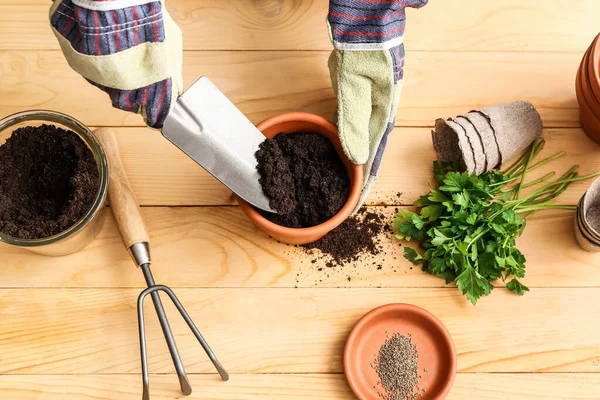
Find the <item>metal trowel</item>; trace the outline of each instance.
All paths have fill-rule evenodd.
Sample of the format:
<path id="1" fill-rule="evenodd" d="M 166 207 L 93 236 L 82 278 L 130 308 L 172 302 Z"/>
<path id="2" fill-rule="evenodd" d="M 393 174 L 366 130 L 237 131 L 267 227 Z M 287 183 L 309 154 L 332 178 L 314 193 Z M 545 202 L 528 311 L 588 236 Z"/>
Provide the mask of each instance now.
<path id="1" fill-rule="evenodd" d="M 275 212 L 269 205 L 269 200 L 264 193 L 259 183 L 259 177 L 255 155 L 260 143 L 266 138 L 225 95 L 207 77 L 202 77 L 179 97 L 166 119 L 162 129 L 162 135 L 185 153 L 241 198 L 264 211 Z"/>

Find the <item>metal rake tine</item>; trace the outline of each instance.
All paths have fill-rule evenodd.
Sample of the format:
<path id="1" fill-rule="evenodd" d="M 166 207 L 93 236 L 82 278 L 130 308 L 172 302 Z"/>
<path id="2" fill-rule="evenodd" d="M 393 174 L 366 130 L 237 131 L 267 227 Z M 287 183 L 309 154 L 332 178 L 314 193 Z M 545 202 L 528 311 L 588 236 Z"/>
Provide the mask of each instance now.
<path id="1" fill-rule="evenodd" d="M 138 322 L 143 383 L 143 395 L 142 400 L 150 400 L 149 387 L 149 381 L 148 364 L 145 332 L 144 311 L 143 303 L 148 294 L 152 294 L 159 291 L 162 291 L 167 294 L 178 310 L 200 343 L 223 380 L 228 381 L 230 376 L 221 364 L 212 350 L 173 291 L 169 287 L 162 285 L 157 285 L 148 288 L 141 292 L 138 298 L 137 308 L 138 314 Z M 192 390 L 188 382 L 187 382 L 189 389 L 189 393 L 183 393 L 187 395 L 191 394 Z"/>
<path id="2" fill-rule="evenodd" d="M 169 323 L 159 294 L 157 290 L 147 291 L 150 293 L 168 348 L 172 358 L 179 381 L 181 390 L 184 395 L 190 395 L 192 392 L 192 388 L 188 379 Z M 149 289 L 156 286 L 152 273 L 150 269 L 150 264 L 141 264 L 141 268 Z"/>
<path id="3" fill-rule="evenodd" d="M 150 292 L 146 289 L 139 295 L 137 304 L 138 320 L 139 337 L 141 358 L 142 376 L 143 388 L 143 393 L 142 400 L 150 400 L 149 393 L 149 382 L 148 365 L 146 344 L 145 329 L 144 317 L 143 302 L 145 298 Z"/>
<path id="4" fill-rule="evenodd" d="M 165 339 L 173 360 L 176 371 L 179 381 L 181 390 L 183 394 L 188 395 L 192 394 L 192 388 L 186 373 L 169 324 L 161 300 L 157 291 L 151 291 L 151 297 L 155 307 Z"/>
<path id="5" fill-rule="evenodd" d="M 198 340 L 221 377 L 225 381 L 229 381 L 229 375 L 225 369 L 219 361 L 207 342 L 204 338 L 183 306 L 173 291 L 169 287 L 162 285 L 158 285 L 154 287 L 158 288 L 168 295 Z"/>
<path id="6" fill-rule="evenodd" d="M 138 314 L 138 324 L 142 370 L 143 388 L 143 400 L 150 400 L 149 385 L 149 378 L 147 354 L 145 330 L 144 308 L 143 303 L 148 294 L 154 295 L 162 289 L 158 286 L 152 286 L 141 292 L 138 298 L 137 308 Z M 181 360 L 177 358 L 180 364 L 179 366 L 175 363 L 176 368 L 182 393 L 188 397 L 192 392 L 192 388 L 183 369 L 183 365 L 181 364 Z M 170 343 L 167 337 L 170 352 L 173 354 L 173 349 L 170 347 L 173 346 L 176 354 L 178 355 L 178 351 L 171 332 Z M 159 320 L 161 316 L 161 310 L 165 321 L 167 321 L 161 302 L 160 307 L 160 312 L 157 307 L 157 313 L 159 313 Z M 181 369 L 184 373 L 179 373 Z"/>

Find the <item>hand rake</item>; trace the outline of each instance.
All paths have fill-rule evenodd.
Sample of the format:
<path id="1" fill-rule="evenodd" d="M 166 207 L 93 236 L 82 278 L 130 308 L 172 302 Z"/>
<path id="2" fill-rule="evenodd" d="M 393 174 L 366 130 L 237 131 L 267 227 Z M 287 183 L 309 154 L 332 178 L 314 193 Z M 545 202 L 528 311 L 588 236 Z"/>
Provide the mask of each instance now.
<path id="1" fill-rule="evenodd" d="M 117 143 L 113 132 L 105 128 L 97 129 L 94 133 L 104 148 L 109 164 L 109 191 L 108 196 L 113 215 L 121 235 L 122 240 L 136 265 L 142 270 L 148 288 L 142 291 L 138 298 L 137 308 L 143 382 L 143 400 L 149 400 L 149 381 L 144 318 L 144 301 L 147 296 L 151 297 L 179 379 L 181 390 L 185 395 L 190 395 L 192 390 L 183 365 L 166 315 L 158 292 L 166 293 L 198 340 L 224 381 L 229 380 L 229 375 L 220 363 L 204 338 L 174 293 L 169 287 L 155 283 L 150 267 L 151 260 L 149 246 L 149 236 L 144 224 L 138 204 L 126 175 L 121 161 Z"/>

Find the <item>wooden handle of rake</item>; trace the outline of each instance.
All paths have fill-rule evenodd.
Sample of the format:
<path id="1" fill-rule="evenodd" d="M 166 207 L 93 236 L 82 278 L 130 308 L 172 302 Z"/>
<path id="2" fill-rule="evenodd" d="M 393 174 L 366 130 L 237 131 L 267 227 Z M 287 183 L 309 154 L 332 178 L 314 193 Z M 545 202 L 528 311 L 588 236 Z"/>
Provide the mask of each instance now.
<path id="1" fill-rule="evenodd" d="M 94 134 L 101 144 L 108 160 L 109 168 L 109 183 L 108 194 L 110 206 L 124 245 L 129 250 L 137 243 L 149 243 L 149 236 L 141 214 L 139 205 L 131 187 L 122 163 L 118 146 L 114 133 L 109 128 L 101 128 L 94 131 Z"/>

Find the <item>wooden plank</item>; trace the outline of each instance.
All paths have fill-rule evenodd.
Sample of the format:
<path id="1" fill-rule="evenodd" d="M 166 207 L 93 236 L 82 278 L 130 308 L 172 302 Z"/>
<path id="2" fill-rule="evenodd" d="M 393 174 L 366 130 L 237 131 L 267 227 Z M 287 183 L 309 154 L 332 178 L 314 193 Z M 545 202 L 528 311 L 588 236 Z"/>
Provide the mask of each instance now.
<path id="1" fill-rule="evenodd" d="M 352 398 L 352 394 L 342 375 L 323 375 L 319 374 L 301 375 L 233 375 L 226 384 L 213 375 L 188 375 L 192 384 L 193 394 L 185 399 L 218 400 L 235 399 L 254 400 L 296 400 L 300 399 L 345 400 Z M 0 376 L 0 396 L 5 400 L 53 400 L 57 398 L 64 400 L 139 400 L 142 388 L 140 377 L 135 375 L 85 376 L 78 375 L 60 376 L 11 376 Z M 183 395 L 178 391 L 177 377 L 173 375 L 150 375 L 152 400 L 172 400 Z"/>
<path id="2" fill-rule="evenodd" d="M 596 399 L 600 390 L 600 383 L 598 374 L 458 374 L 453 388 L 447 400 L 518 400 L 526 398 L 531 400 Z"/>
<path id="3" fill-rule="evenodd" d="M 407 77 L 397 121 L 400 126 L 432 126 L 435 118 L 455 116 L 486 105 L 524 99 L 531 100 L 540 112 L 547 127 L 579 126 L 579 121 L 574 86 L 574 79 L 581 57 L 580 53 L 490 53 L 468 52 L 413 52 L 409 53 L 406 70 Z M 201 75 L 207 75 L 255 122 L 280 113 L 292 111 L 304 111 L 332 117 L 336 102 L 330 83 L 327 62 L 328 52 L 226 52 L 186 52 L 184 59 L 184 80 L 187 87 Z M 59 51 L 0 51 L 0 69 L 3 73 L 0 89 L 0 116 L 32 108 L 51 109 L 67 113 L 91 126 L 143 126 L 142 117 L 112 108 L 107 96 L 71 70 Z"/>
<path id="4" fill-rule="evenodd" d="M 304 399 L 345 400 L 353 398 L 344 376 L 339 374 L 287 374 L 283 375 L 261 374 L 259 375 L 233 375 L 228 383 L 220 382 L 215 375 L 189 375 L 195 392 L 187 399 L 218 400 L 293 400 Z M 525 395 L 528 400 L 596 400 L 600 391 L 600 374 L 507 374 L 459 373 L 447 400 L 501 400 L 522 399 Z M 52 400 L 59 397 L 63 400 L 138 400 L 141 392 L 140 377 L 133 375 L 60 375 L 56 376 L 38 375 L 0 376 L 0 396 L 6 400 Z M 175 375 L 150 375 L 152 400 L 171 400 L 178 395 Z"/>
<path id="5" fill-rule="evenodd" d="M 443 321 L 453 336 L 459 356 L 458 369 L 463 372 L 600 372 L 600 288 L 554 289 L 537 289 L 521 298 L 502 290 L 474 307 L 453 289 L 302 289 L 238 289 L 177 289 L 177 293 L 219 358 L 231 373 L 334 373 L 342 371 L 342 356 L 345 339 L 352 326 L 368 310 L 386 303 L 404 302 L 427 308 Z M 140 369 L 136 311 L 137 289 L 6 289 L 0 298 L 2 324 L 0 328 L 0 374 L 105 374 L 138 373 Z M 212 365 L 180 318 L 176 318 L 174 307 L 169 303 L 166 307 L 185 365 L 190 373 L 214 372 Z M 173 365 L 152 309 L 147 305 L 149 359 L 152 373 L 172 373 Z"/>
<path id="6" fill-rule="evenodd" d="M 463 0 L 459 2 L 433 2 L 421 10 L 408 10 L 407 47 L 418 50 L 478 50 L 519 51 L 584 51 L 600 28 L 596 16 L 600 11 L 598 2 L 587 0 L 572 0 L 566 8 L 560 0 L 528 0 L 525 6 L 520 0 L 505 0 L 501 2 L 483 2 L 476 0 Z M 172 0 L 167 3 L 170 12 L 183 30 L 185 48 L 195 50 L 258 50 L 326 50 L 331 47 L 325 23 L 328 0 L 296 0 L 292 1 L 270 0 L 255 1 L 251 0 Z M 0 6 L 0 49 L 58 49 L 57 43 L 47 23 L 49 2 L 45 0 L 3 0 Z"/>
<path id="7" fill-rule="evenodd" d="M 230 191 L 194 162 L 163 138 L 159 132 L 141 128 L 115 128 L 124 164 L 137 196 L 142 205 L 165 206 L 232 205 L 236 203 Z M 367 200 L 368 204 L 408 205 L 428 190 L 429 182 L 432 178 L 432 163 L 436 156 L 431 143 L 430 128 L 399 128 L 390 136 L 384 159 L 379 170 L 379 178 Z M 588 174 L 600 170 L 600 147 L 594 143 L 579 129 L 548 129 L 545 134 L 547 140 L 546 147 L 539 157 L 539 160 L 562 151 L 567 151 L 567 155 L 533 172 L 529 178 L 533 180 L 555 170 L 559 177 L 574 165 L 580 165 L 581 174 Z M 585 181 L 576 183 L 558 199 L 563 204 L 576 204 L 591 182 Z"/>
<path id="8" fill-rule="evenodd" d="M 143 213 L 150 232 L 154 271 L 158 280 L 174 287 L 338 287 L 442 287 L 445 282 L 414 267 L 403 257 L 401 243 L 389 234 L 382 239 L 384 252 L 376 256 L 363 256 L 356 262 L 337 268 L 327 268 L 317 256 L 310 256 L 298 249 L 276 242 L 254 227 L 236 206 L 217 208 L 144 208 Z M 133 265 L 122 244 L 110 214 L 99 237 L 81 252 L 66 257 L 48 258 L 6 245 L 0 245 L 0 283 L 2 287 L 69 288 L 102 287 L 141 287 L 144 283 L 141 273 Z M 517 245 L 527 257 L 527 276 L 523 281 L 532 288 L 547 287 L 600 287 L 600 255 L 587 253 L 580 249 L 573 236 L 573 212 L 556 211 L 542 213 L 532 218 Z M 492 296 L 504 290 L 498 288 Z M 386 211 L 391 216 L 393 207 Z"/>

